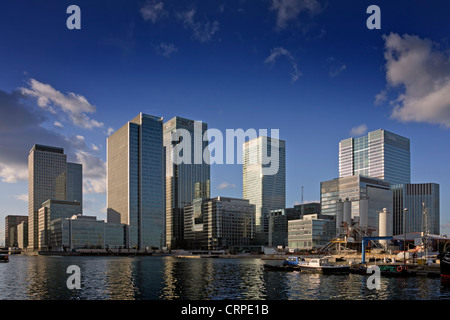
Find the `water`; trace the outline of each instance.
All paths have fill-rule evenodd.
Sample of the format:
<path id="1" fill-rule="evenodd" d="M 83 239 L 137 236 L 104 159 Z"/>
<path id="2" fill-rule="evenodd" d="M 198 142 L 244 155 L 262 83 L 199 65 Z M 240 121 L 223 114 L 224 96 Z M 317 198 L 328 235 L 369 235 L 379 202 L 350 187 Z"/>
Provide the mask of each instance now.
<path id="1" fill-rule="evenodd" d="M 335 300 L 441 300 L 450 298 L 450 287 L 441 282 L 439 278 L 416 277 L 410 278 L 381 278 L 381 290 L 368 289 L 366 283 L 368 276 L 355 274 L 341 275 L 302 274 L 297 272 L 284 272 L 264 271 L 264 261 L 257 259 L 183 259 L 171 257 L 75 257 L 10 255 L 10 263 L 0 263 L 0 300 L 189 300 Z M 66 271 L 69 265 L 78 265 L 81 271 L 81 289 L 68 289 L 66 283 L 69 275 Z"/>

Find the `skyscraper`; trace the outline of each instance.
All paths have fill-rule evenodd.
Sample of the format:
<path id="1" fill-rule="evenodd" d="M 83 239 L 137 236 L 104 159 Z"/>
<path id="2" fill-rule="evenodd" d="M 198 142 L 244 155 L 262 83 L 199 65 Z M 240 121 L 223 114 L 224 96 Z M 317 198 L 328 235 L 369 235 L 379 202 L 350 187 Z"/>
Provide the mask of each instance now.
<path id="1" fill-rule="evenodd" d="M 28 224 L 29 229 L 28 234 L 29 238 L 28 245 L 30 249 L 38 249 L 39 244 L 38 225 L 38 212 L 44 202 L 50 199 L 57 200 L 63 200 L 78 201 L 82 206 L 82 165 L 69 163 L 67 161 L 67 157 L 64 153 L 64 149 L 50 146 L 36 145 L 29 151 L 28 162 L 28 209 L 29 213 Z"/>
<path id="2" fill-rule="evenodd" d="M 121 223 L 126 225 L 125 243 L 128 248 L 143 249 L 149 247 L 162 247 L 164 239 L 164 158 L 163 145 L 162 118 L 141 113 L 107 138 L 107 221 L 111 223 Z"/>
<path id="3" fill-rule="evenodd" d="M 75 201 L 80 202 L 82 207 L 83 192 L 82 194 L 82 165 L 77 163 L 73 163 L 67 162 L 67 169 L 66 192 L 66 201 Z"/>
<path id="4" fill-rule="evenodd" d="M 394 234 L 399 234 L 414 232 L 422 232 L 440 235 L 440 197 L 439 184 L 433 183 L 418 183 L 416 184 L 404 184 L 392 186 L 394 203 L 393 214 L 393 228 Z M 406 214 L 406 230 L 404 229 L 404 208 L 408 210 Z"/>
<path id="5" fill-rule="evenodd" d="M 339 145 L 339 177 L 345 177 L 355 175 L 361 175 L 374 178 L 382 179 L 392 184 L 397 184 L 410 183 L 411 176 L 410 161 L 410 141 L 409 139 L 382 129 L 379 129 L 368 133 L 367 135 L 357 138 L 349 138 L 341 141 Z"/>
<path id="6" fill-rule="evenodd" d="M 262 136 L 243 143 L 243 198 L 249 200 L 251 204 L 255 204 L 255 243 L 259 245 L 268 245 L 269 219 L 270 211 L 285 208 L 286 173 L 285 156 L 285 141 L 269 137 Z"/>
<path id="7" fill-rule="evenodd" d="M 199 121 L 195 121 L 179 117 L 175 117 L 164 124 L 164 145 L 166 158 L 166 246 L 171 249 L 183 248 L 184 230 L 184 206 L 191 204 L 195 198 L 210 198 L 210 166 L 208 162 L 205 162 L 204 153 L 208 146 L 208 141 L 203 141 L 203 136 L 207 129 L 207 124 Z"/>

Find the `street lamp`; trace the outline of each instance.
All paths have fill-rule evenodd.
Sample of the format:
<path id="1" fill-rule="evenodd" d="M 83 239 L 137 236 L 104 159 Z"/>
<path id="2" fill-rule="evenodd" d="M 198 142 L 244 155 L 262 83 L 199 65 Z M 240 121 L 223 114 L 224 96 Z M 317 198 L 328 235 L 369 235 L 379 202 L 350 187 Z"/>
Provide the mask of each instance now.
<path id="1" fill-rule="evenodd" d="M 408 209 L 406 208 L 404 208 L 403 224 L 404 238 L 404 266 L 406 263 L 406 215 L 408 211 Z"/>

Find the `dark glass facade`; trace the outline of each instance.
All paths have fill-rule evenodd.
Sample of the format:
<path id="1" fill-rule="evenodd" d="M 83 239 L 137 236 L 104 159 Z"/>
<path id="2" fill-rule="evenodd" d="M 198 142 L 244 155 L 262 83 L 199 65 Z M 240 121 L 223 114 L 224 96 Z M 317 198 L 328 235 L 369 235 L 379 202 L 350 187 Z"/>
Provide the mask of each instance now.
<path id="1" fill-rule="evenodd" d="M 419 184 L 409 184 L 393 185 L 392 187 L 394 198 L 393 206 L 394 234 L 403 234 L 405 229 L 404 226 L 404 209 L 407 208 L 406 219 L 406 233 L 415 232 L 422 232 L 440 235 L 440 197 L 439 184 L 433 183 L 421 183 Z"/>
<path id="2" fill-rule="evenodd" d="M 208 141 L 203 141 L 203 136 L 207 129 L 207 124 L 199 121 L 195 121 L 179 117 L 175 117 L 164 124 L 164 135 L 166 183 L 166 246 L 171 249 L 180 248 L 184 248 L 184 212 L 183 208 L 187 205 L 191 204 L 195 198 L 210 198 L 210 165 L 203 157 L 204 151 L 208 149 Z M 180 148 L 182 144 L 186 148 Z"/>
<path id="3" fill-rule="evenodd" d="M 125 246 L 129 248 L 145 249 L 154 247 L 159 248 L 164 247 L 164 156 L 163 147 L 162 118 L 141 113 L 136 117 L 114 133 L 108 139 L 108 152 L 107 211 L 109 223 L 121 223 L 126 225 Z"/>

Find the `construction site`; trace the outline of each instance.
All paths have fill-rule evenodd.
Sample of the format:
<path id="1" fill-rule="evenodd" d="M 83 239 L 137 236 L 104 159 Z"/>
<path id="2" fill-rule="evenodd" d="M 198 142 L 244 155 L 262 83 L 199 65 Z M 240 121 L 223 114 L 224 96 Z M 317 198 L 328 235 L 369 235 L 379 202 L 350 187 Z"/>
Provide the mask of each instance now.
<path id="1" fill-rule="evenodd" d="M 430 234 L 428 228 L 428 219 L 426 209 L 423 213 L 423 231 L 406 233 L 395 235 L 392 234 L 392 213 L 385 208 L 378 212 L 378 226 L 369 226 L 368 198 L 359 200 L 359 216 L 352 217 L 351 212 L 351 202 L 347 199 L 343 201 L 336 202 L 336 237 L 331 239 L 329 243 L 317 250 L 317 254 L 333 256 L 339 260 L 345 260 L 351 262 L 365 264 L 372 264 L 406 262 L 417 265 L 430 265 L 438 263 L 438 257 L 439 253 L 445 251 L 446 247 L 450 247 L 450 242 L 448 238 L 437 235 Z M 406 216 L 407 208 L 405 210 L 404 218 Z"/>

